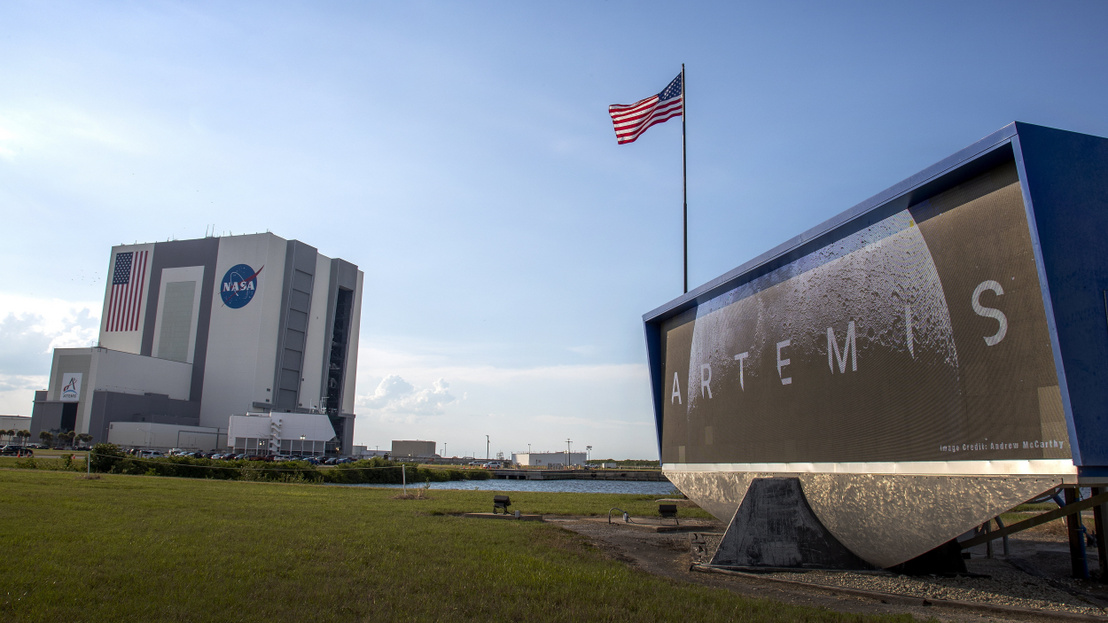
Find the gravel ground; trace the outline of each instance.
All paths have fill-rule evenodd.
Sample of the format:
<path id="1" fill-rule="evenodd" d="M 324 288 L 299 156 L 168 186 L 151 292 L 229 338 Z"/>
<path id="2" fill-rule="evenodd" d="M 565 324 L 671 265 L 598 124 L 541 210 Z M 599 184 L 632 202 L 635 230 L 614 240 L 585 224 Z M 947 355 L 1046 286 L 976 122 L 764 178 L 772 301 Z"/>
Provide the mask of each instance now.
<path id="1" fill-rule="evenodd" d="M 607 523 L 607 518 L 546 518 L 583 535 L 613 557 L 649 572 L 683 582 L 692 582 L 725 588 L 744 595 L 847 612 L 902 614 L 945 622 L 1087 620 L 1108 621 L 1108 586 L 1093 580 L 1077 580 L 1070 577 L 1070 558 L 1064 530 L 1059 523 L 1011 536 L 1009 555 L 1004 557 L 998 540 L 993 558 L 986 558 L 984 545 L 972 550 L 967 565 L 968 574 L 953 577 L 906 576 L 883 572 L 814 571 L 767 573 L 716 573 L 698 567 L 709 561 L 725 527 L 717 521 L 682 520 L 682 526 L 694 531 L 679 533 L 655 532 L 655 528 L 666 524 L 659 520 L 637 519 L 638 525 Z M 1098 569 L 1095 547 L 1088 552 L 1089 569 Z"/>

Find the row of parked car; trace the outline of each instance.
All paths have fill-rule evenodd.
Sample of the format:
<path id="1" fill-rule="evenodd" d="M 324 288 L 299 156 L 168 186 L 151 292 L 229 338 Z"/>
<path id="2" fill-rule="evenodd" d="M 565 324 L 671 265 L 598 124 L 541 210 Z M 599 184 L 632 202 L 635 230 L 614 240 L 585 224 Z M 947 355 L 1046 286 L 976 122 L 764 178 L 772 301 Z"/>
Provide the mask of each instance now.
<path id="1" fill-rule="evenodd" d="M 33 451 L 29 446 L 6 445 L 0 448 L 0 455 L 13 456 L 33 456 Z"/>
<path id="2" fill-rule="evenodd" d="M 502 463 L 497 461 L 484 462 L 478 461 L 472 461 L 467 464 L 470 466 L 476 466 L 488 469 L 500 469 L 504 467 Z"/>
<path id="3" fill-rule="evenodd" d="M 321 457 L 317 456 L 254 454 L 227 452 L 209 452 L 174 449 L 167 454 L 157 450 L 134 449 L 130 453 L 143 458 L 157 458 L 167 456 L 201 458 L 216 460 L 284 461 L 304 461 L 316 465 L 334 465 L 352 462 L 356 459 L 349 457 Z"/>

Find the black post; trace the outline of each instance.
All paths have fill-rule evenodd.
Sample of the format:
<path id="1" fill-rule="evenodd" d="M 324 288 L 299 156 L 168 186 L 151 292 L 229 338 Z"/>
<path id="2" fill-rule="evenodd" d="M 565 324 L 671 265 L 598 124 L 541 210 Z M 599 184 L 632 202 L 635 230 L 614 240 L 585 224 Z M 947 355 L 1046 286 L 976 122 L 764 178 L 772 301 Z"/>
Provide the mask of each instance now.
<path id="1" fill-rule="evenodd" d="M 1108 505 L 1100 504 L 1093 508 L 1093 512 L 1095 525 L 1095 533 L 1098 556 L 1099 576 L 1100 582 L 1108 583 L 1108 540 L 1106 540 L 1105 529 L 1108 522 Z M 1091 489 L 1093 496 L 1103 493 L 1107 490 L 1103 487 L 1095 487 Z"/>
<path id="2" fill-rule="evenodd" d="M 1085 534 L 1080 512 L 1074 512 L 1066 517 L 1071 561 L 1071 577 L 1079 579 L 1088 579 L 1089 575 L 1088 570 L 1084 538 Z M 1075 487 L 1067 487 L 1064 491 L 1064 500 L 1067 506 L 1080 501 L 1080 491 Z"/>

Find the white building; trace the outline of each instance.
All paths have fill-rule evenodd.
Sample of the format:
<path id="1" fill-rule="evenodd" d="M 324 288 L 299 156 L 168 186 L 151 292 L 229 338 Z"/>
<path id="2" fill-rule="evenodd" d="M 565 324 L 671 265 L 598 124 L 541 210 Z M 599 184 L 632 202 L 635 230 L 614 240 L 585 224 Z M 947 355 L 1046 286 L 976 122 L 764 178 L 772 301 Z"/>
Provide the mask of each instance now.
<path id="1" fill-rule="evenodd" d="M 144 448 L 157 449 L 165 451 L 174 448 L 203 449 L 207 450 L 226 446 L 226 431 L 222 429 L 186 426 L 148 422 L 110 422 L 107 441 L 123 448 Z"/>
<path id="2" fill-rule="evenodd" d="M 542 453 L 513 453 L 512 459 L 515 464 L 521 467 L 540 467 L 561 468 L 573 466 L 584 466 L 587 459 L 587 453 L 555 452 L 546 452 Z"/>
<path id="3" fill-rule="evenodd" d="M 41 430 L 89 432 L 97 442 L 106 440 L 112 422 L 139 422 L 227 431 L 230 416 L 250 412 L 325 413 L 335 432 L 334 448 L 349 451 L 353 444 L 355 375 L 363 274 L 353 263 L 323 256 L 309 245 L 268 233 L 118 246 L 111 251 L 98 347 L 55 350 L 48 390 L 36 392 L 31 431 L 35 438 Z"/>
<path id="4" fill-rule="evenodd" d="M 31 418 L 27 416 L 11 415 L 0 415 L 0 430 L 13 430 L 17 432 L 24 430 L 30 430 L 31 422 Z"/>
<path id="5" fill-rule="evenodd" d="M 335 433 L 329 418 L 323 414 L 285 413 L 272 412 L 268 414 L 231 415 L 228 426 L 227 441 L 234 451 L 250 454 L 321 455 L 325 453 L 327 444 L 335 440 Z"/>

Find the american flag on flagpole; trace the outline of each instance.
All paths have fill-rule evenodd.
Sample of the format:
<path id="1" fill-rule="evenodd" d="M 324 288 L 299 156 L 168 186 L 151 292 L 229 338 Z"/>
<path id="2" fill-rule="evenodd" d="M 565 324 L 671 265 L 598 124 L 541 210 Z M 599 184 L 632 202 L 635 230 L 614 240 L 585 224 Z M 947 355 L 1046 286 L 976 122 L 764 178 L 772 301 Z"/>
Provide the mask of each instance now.
<path id="1" fill-rule="evenodd" d="M 609 113 L 612 118 L 618 143 L 623 144 L 634 142 L 642 133 L 652 126 L 683 114 L 683 85 L 682 74 L 679 74 L 669 85 L 658 94 L 629 105 L 609 105 Z"/>
<path id="2" fill-rule="evenodd" d="M 118 252 L 115 257 L 105 331 L 110 332 L 133 331 L 138 330 L 148 251 Z"/>

